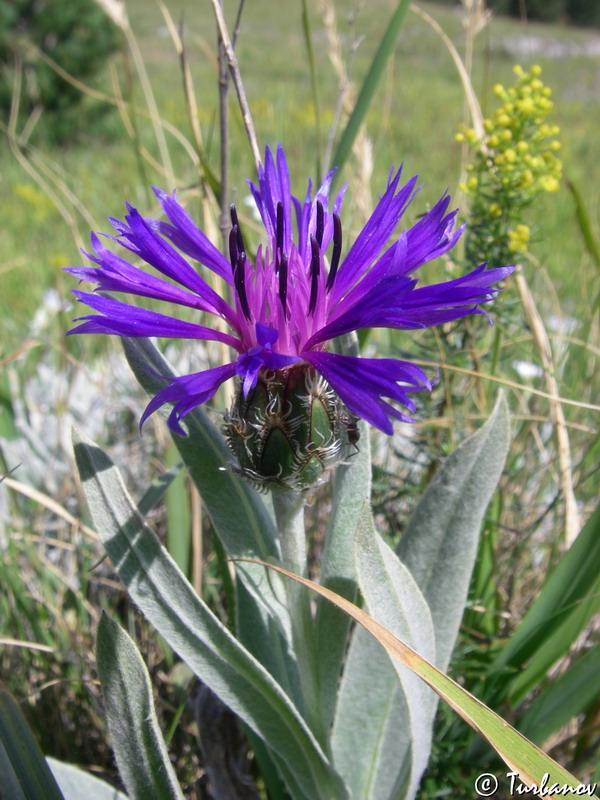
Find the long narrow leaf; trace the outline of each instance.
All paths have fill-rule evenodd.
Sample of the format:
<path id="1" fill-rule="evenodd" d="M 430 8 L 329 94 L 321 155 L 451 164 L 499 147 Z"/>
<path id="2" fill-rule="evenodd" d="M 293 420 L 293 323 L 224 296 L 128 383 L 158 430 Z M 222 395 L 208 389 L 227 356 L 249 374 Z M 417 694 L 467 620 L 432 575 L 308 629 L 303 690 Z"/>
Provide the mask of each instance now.
<path id="1" fill-rule="evenodd" d="M 553 681 L 547 689 L 537 696 L 518 721 L 518 726 L 522 733 L 535 742 L 541 743 L 576 716 L 584 711 L 600 697 L 600 644 L 596 644 L 593 648 L 572 663 L 566 671 Z"/>
<path id="2" fill-rule="evenodd" d="M 303 800 L 336 800 L 347 797 L 347 792 L 294 705 L 268 672 L 231 634 L 198 596 L 154 534 L 143 521 L 125 489 L 120 474 L 105 454 L 94 444 L 75 435 L 75 456 L 94 523 L 119 576 L 135 603 L 163 637 L 212 691 L 267 743 L 280 758 L 304 794 L 294 796 Z"/>
<path id="3" fill-rule="evenodd" d="M 47 762 L 64 796 L 64 800 L 82 800 L 82 798 L 89 798 L 89 800 L 128 800 L 126 795 L 95 776 L 71 764 L 60 761 L 47 756 Z"/>
<path id="4" fill-rule="evenodd" d="M 231 455 L 222 436 L 202 409 L 196 409 L 185 417 L 189 437 L 174 436 L 173 440 L 198 490 L 214 529 L 229 557 L 248 556 L 269 560 L 281 560 L 278 537 L 273 518 L 261 496 L 231 470 Z M 272 582 L 263 569 L 253 566 L 239 571 L 249 596 L 248 601 L 257 604 L 256 611 L 248 610 L 247 619 L 261 617 L 272 619 L 267 625 L 268 641 L 256 635 L 253 626 L 239 631 L 240 637 L 253 654 L 262 659 L 265 648 L 273 651 L 275 657 L 272 662 L 291 669 L 293 664 L 288 655 L 292 648 L 289 618 L 283 589 L 277 593 L 277 582 Z M 166 382 L 159 376 L 174 377 L 174 371 L 150 341 L 143 339 L 123 339 L 123 345 L 127 359 L 138 381 L 149 394 L 156 394 Z M 283 684 L 296 685 L 296 677 L 292 674 L 275 673 L 275 677 Z"/>
<path id="5" fill-rule="evenodd" d="M 0 690 L 0 799 L 5 800 L 65 800 L 27 723 L 18 705 L 10 694 L 4 690 Z"/>
<path id="6" fill-rule="evenodd" d="M 348 157 L 359 129 L 375 96 L 375 91 L 383 73 L 388 59 L 392 53 L 411 0 L 400 0 L 390 21 L 361 88 L 354 108 L 349 118 L 331 162 L 331 168 L 338 167 L 338 176 Z"/>
<path id="7" fill-rule="evenodd" d="M 337 468 L 333 483 L 332 511 L 327 530 L 321 562 L 320 583 L 350 600 L 355 600 L 357 590 L 354 551 L 354 537 L 364 505 L 370 501 L 372 476 L 369 429 L 363 421 L 358 422 L 359 439 L 357 452 L 350 454 L 346 462 Z M 333 720 L 339 679 L 348 643 L 350 620 L 334 606 L 318 597 L 315 630 L 315 646 L 319 656 L 318 664 L 321 717 L 323 730 L 329 731 Z M 359 347 L 356 333 L 340 338 L 338 343 L 339 351 L 344 355 L 359 356 Z"/>
<path id="8" fill-rule="evenodd" d="M 336 604 L 373 635 L 386 649 L 393 656 L 418 675 L 476 731 L 482 735 L 496 751 L 512 771 L 517 772 L 523 782 L 529 785 L 539 786 L 545 780 L 546 785 L 556 783 L 574 788 L 581 786 L 577 779 L 480 701 L 363 611 L 342 597 L 315 583 L 275 565 L 267 566 L 307 587 Z"/>
<path id="9" fill-rule="evenodd" d="M 146 667 L 133 641 L 120 626 L 103 612 L 97 630 L 96 657 L 98 672 L 102 687 L 108 728 L 120 774 L 130 795 L 134 798 L 143 797 L 148 800 L 183 800 L 183 795 L 172 767 L 155 712 L 150 681 Z"/>
<path id="10" fill-rule="evenodd" d="M 590 518 L 575 541 L 561 559 L 545 583 L 540 593 L 519 626 L 508 641 L 493 664 L 492 669 L 497 671 L 491 682 L 497 687 L 506 687 L 516 699 L 545 674 L 547 670 L 561 655 L 565 655 L 584 626 L 600 607 L 600 506 Z M 525 665 L 530 672 L 525 679 L 521 672 Z"/>
<path id="11" fill-rule="evenodd" d="M 394 790 L 403 775 L 406 782 L 404 797 L 413 798 L 430 754 L 435 697 L 413 672 L 396 662 L 391 667 L 389 657 L 362 628 L 355 628 L 341 683 L 332 738 L 334 763 L 356 796 L 368 800 L 385 800 L 396 795 Z M 424 597 L 408 570 L 376 532 L 369 506 L 365 503 L 355 536 L 355 555 L 358 583 L 370 614 L 431 660 L 435 661 L 435 645 L 432 619 Z M 357 734 L 361 740 L 360 749 L 356 749 Z"/>
<path id="12" fill-rule="evenodd" d="M 189 565 L 191 553 L 191 517 L 189 493 L 187 487 L 187 476 L 184 471 L 180 471 L 176 478 L 172 481 L 166 493 L 167 533 L 167 548 L 184 574 L 189 575 Z M 175 466 L 179 460 L 178 451 L 173 443 L 167 450 L 166 457 L 167 464 L 171 467 Z"/>
<path id="13" fill-rule="evenodd" d="M 407 566 L 424 595 L 430 608 L 434 624 L 436 641 L 436 665 L 443 670 L 447 668 L 455 643 L 465 606 L 484 514 L 502 473 L 510 442 L 510 415 L 504 395 L 500 393 L 494 409 L 484 425 L 450 454 L 421 498 L 396 551 L 402 562 Z"/>

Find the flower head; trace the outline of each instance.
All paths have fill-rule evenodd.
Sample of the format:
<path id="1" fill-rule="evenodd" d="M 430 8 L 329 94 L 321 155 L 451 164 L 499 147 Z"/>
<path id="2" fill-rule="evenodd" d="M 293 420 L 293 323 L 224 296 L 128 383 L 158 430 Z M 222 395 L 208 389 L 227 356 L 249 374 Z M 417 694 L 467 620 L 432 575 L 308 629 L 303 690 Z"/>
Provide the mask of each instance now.
<path id="1" fill-rule="evenodd" d="M 110 238 L 156 271 L 151 274 L 110 251 L 94 233 L 91 238 L 93 252 L 86 254 L 96 266 L 67 268 L 73 275 L 97 284 L 102 294 L 74 291 L 79 300 L 97 312 L 78 318 L 80 324 L 69 333 L 101 333 L 128 336 L 174 337 L 225 342 L 238 354 L 231 363 L 175 378 L 150 401 L 141 422 L 165 403 L 173 404 L 168 423 L 177 434 L 186 435 L 180 421 L 191 409 L 211 399 L 222 382 L 237 375 L 240 387 L 235 414 L 260 387 L 277 383 L 279 415 L 285 419 L 291 406 L 285 377 L 292 374 L 297 385 L 300 365 L 306 376 L 303 387 L 305 405 L 335 394 L 350 412 L 391 435 L 393 419 L 412 421 L 395 403 L 415 412 L 410 393 L 431 388 L 430 379 L 416 364 L 395 359 L 360 358 L 337 354 L 329 349 L 330 340 L 349 332 L 372 327 L 411 329 L 427 327 L 481 312 L 479 305 L 490 301 L 498 289 L 492 286 L 512 272 L 512 267 L 489 269 L 483 264 L 464 276 L 441 283 L 419 287 L 414 273 L 425 263 L 451 250 L 463 230 L 454 228 L 456 211 L 448 211 L 450 196 L 444 195 L 413 227 L 403 231 L 389 248 L 384 248 L 418 189 L 416 176 L 401 186 L 401 170 L 390 174 L 388 185 L 370 218 L 343 258 L 340 214 L 344 189 L 330 200 L 331 172 L 313 195 L 311 182 L 303 200 L 291 195 L 288 168 L 281 145 L 274 155 L 267 147 L 264 166 L 259 167 L 258 185 L 249 184 L 266 230 L 266 241 L 250 259 L 235 207 L 231 208 L 229 261 L 213 246 L 173 195 L 154 189 L 168 222 L 145 218 L 130 205 L 124 221 L 111 220 L 117 235 Z M 225 321 L 230 332 L 152 311 L 106 296 L 104 292 L 120 292 L 172 302 Z M 192 261 L 214 272 L 230 285 L 231 302 L 215 292 Z M 325 416 L 342 412 L 324 401 L 321 405 Z M 273 413 L 275 401 L 267 399 L 262 415 Z M 308 444 L 316 437 L 309 425 Z M 323 448 L 331 446 L 323 434 Z"/>

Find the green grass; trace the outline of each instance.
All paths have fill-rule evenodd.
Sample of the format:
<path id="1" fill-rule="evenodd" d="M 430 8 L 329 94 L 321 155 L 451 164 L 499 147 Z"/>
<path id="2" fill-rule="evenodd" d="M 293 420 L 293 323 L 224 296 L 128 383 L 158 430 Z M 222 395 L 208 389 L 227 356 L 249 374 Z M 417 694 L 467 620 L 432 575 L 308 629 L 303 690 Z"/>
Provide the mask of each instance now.
<path id="1" fill-rule="evenodd" d="M 374 143 L 373 193 L 382 190 L 390 164 L 404 161 L 407 175 L 418 172 L 426 185 L 411 212 L 416 215 L 447 186 L 454 191 L 459 175 L 459 147 L 452 139 L 462 115 L 462 89 L 450 56 L 436 35 L 422 20 L 409 13 L 400 35 L 395 58 L 374 99 L 368 120 L 368 132 Z M 289 7 L 258 0 L 245 10 L 237 50 L 261 145 L 283 141 L 289 154 L 296 193 L 303 193 L 307 174 L 315 173 L 314 113 L 300 20 L 290 16 Z M 54 286 L 67 295 L 71 282 L 59 273 L 59 266 L 81 260 L 69 226 L 5 147 L 0 157 L 5 202 L 0 256 L 1 306 L 10 312 L 5 350 L 18 344 L 45 287 Z M 165 186 L 165 178 L 147 164 L 144 177 L 138 169 L 133 145 L 115 112 L 98 140 L 81 115 L 81 142 L 60 150 L 40 148 L 47 163 L 52 163 L 76 198 L 75 204 L 64 201 L 86 243 L 89 226 L 77 209 L 86 208 L 98 229 L 107 230 L 106 215 L 122 213 L 125 198 L 149 211 L 151 205 L 143 179 Z M 598 218 L 600 146 L 588 123 L 600 112 L 600 98 L 594 84 L 591 58 L 573 57 L 560 61 L 535 57 L 544 69 L 543 78 L 553 89 L 556 108 L 553 119 L 561 126 L 565 172 L 581 189 L 593 221 Z M 574 219 L 573 201 L 567 191 L 540 200 L 532 216 L 536 241 L 535 254 L 551 276 L 571 314 L 578 315 L 589 294 L 589 266 Z M 178 60 L 158 8 L 139 0 L 128 4 L 132 25 L 140 43 L 161 116 L 189 136 Z M 185 19 L 185 39 L 196 89 L 203 135 L 213 168 L 217 170 L 217 96 L 214 70 L 198 41 L 213 49 L 214 29 L 208 6 L 174 1 L 169 7 L 175 20 Z M 478 39 L 473 85 L 487 99 L 493 82 L 510 82 L 513 58 L 504 52 L 502 42 L 523 32 L 519 22 L 498 18 Z M 391 11 L 390 4 L 377 0 L 366 5 L 356 21 L 355 35 L 366 35 L 349 67 L 351 76 L 360 85 Z M 323 25 L 313 10 L 313 29 L 324 125 L 332 120 L 338 87 L 328 56 Z M 245 179 L 253 171 L 237 108 L 232 100 L 232 184 L 234 197 L 246 194 Z M 166 133 L 179 186 L 195 183 L 197 173 L 179 144 Z M 527 35 L 549 40 L 584 41 L 593 34 L 554 26 L 528 25 Z M 459 16 L 447 7 L 424 4 L 460 48 L 464 37 Z M 137 116 L 142 139 L 152 153 L 158 155 L 148 117 Z M 346 52 L 351 36 L 344 13 L 339 9 L 338 29 Z M 122 56 L 117 55 L 113 64 L 124 85 Z M 137 85 L 133 90 L 137 104 L 144 108 L 144 99 Z M 112 95 L 108 73 L 101 88 Z"/>

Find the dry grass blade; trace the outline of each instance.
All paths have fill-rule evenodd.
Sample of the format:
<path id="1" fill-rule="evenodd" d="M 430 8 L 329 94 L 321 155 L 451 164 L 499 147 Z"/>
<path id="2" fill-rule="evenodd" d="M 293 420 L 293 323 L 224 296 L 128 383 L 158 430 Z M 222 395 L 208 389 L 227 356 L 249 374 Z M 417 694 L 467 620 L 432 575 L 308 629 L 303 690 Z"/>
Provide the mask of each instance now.
<path id="1" fill-rule="evenodd" d="M 15 59 L 15 73 L 11 106 L 7 131 L 7 136 L 10 148 L 17 161 L 55 205 L 57 209 L 71 230 L 74 239 L 81 250 L 85 246 L 77 226 L 75 219 L 53 190 L 26 157 L 21 149 L 19 137 L 16 129 L 18 117 L 22 82 L 22 64 L 18 54 Z"/>
<path id="2" fill-rule="evenodd" d="M 462 82 L 466 100 L 468 105 L 474 129 L 479 140 L 484 138 L 483 116 L 474 90 L 472 84 L 470 76 L 455 46 L 439 24 L 428 14 L 419 7 L 411 3 L 410 10 L 427 22 L 439 36 L 447 48 L 454 62 Z"/>
<path id="3" fill-rule="evenodd" d="M 38 503 L 66 521 L 82 532 L 91 539 L 96 540 L 100 539 L 95 531 L 79 521 L 57 502 L 47 495 L 27 485 L 8 477 L 4 477 L 3 482 L 6 486 Z"/>
<path id="4" fill-rule="evenodd" d="M 565 509 L 565 544 L 568 548 L 579 533 L 580 522 L 573 485 L 570 445 L 563 408 L 557 399 L 550 399 L 551 415 L 556 431 L 560 471 L 560 479 Z M 543 322 L 523 273 L 517 273 L 515 277 L 518 289 L 520 294 L 527 323 L 533 335 L 536 348 L 544 369 L 546 384 L 551 395 L 558 398 L 559 392 L 550 344 Z"/>
<path id="5" fill-rule="evenodd" d="M 323 596 L 350 616 L 361 625 L 383 645 L 388 652 L 421 678 L 470 725 L 490 743 L 513 772 L 517 773 L 522 781 L 530 787 L 539 787 L 549 775 L 550 783 L 575 788 L 581 785 L 578 780 L 486 706 L 371 617 L 352 603 L 334 592 L 276 565 L 263 562 L 257 562 L 278 572 Z M 238 559 L 242 561 L 254 561 L 251 559 Z"/>
<path id="6" fill-rule="evenodd" d="M 31 642 L 13 639 L 11 638 L 0 638 L 0 646 L 16 647 L 35 650 L 50 653 L 54 653 L 56 649 L 50 646 L 35 642 Z"/>
<path id="7" fill-rule="evenodd" d="M 430 367 L 472 376 L 481 378 L 517 390 L 535 395 L 558 403 L 600 412 L 600 405 L 584 402 L 562 397 L 557 394 L 545 392 L 534 388 L 511 380 L 480 372 L 439 362 L 413 358 L 412 361 L 421 366 Z"/>

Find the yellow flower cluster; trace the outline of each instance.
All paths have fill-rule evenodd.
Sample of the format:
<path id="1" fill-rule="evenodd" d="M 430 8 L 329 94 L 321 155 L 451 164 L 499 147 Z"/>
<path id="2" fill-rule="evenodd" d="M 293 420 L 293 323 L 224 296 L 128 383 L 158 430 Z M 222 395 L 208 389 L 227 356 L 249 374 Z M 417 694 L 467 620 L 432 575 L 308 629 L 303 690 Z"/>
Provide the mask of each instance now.
<path id="1" fill-rule="evenodd" d="M 509 228 L 508 233 L 509 240 L 508 247 L 511 252 L 526 252 L 528 243 L 530 238 L 530 230 L 528 226 L 524 224 L 517 224 L 514 230 Z"/>
<path id="2" fill-rule="evenodd" d="M 477 174 L 484 167 L 494 174 L 494 183 L 498 183 L 508 192 L 522 192 L 530 198 L 539 191 L 553 192 L 558 189 L 562 171 L 562 164 L 555 154 L 560 148 L 560 142 L 555 137 L 559 132 L 558 126 L 545 124 L 546 117 L 554 106 L 550 98 L 551 90 L 540 80 L 541 68 L 535 64 L 528 73 L 517 64 L 513 70 L 518 77 L 515 86 L 507 89 L 499 83 L 494 86 L 494 93 L 503 103 L 489 118 L 484 120 L 485 137 L 480 142 L 472 128 L 466 128 L 455 136 L 457 141 L 466 142 L 478 152 L 476 162 L 468 166 L 468 171 Z M 480 180 L 472 181 L 473 174 L 461 188 L 472 195 L 476 190 Z"/>
<path id="3" fill-rule="evenodd" d="M 480 140 L 472 128 L 463 128 L 455 137 L 457 141 L 467 143 L 473 152 L 473 161 L 466 167 L 470 177 L 459 187 L 473 199 L 472 212 L 478 223 L 483 225 L 495 219 L 510 224 L 520 220 L 522 208 L 529 205 L 538 192 L 554 192 L 558 190 L 562 174 L 562 165 L 556 154 L 560 147 L 558 126 L 546 124 L 546 117 L 552 109 L 551 90 L 540 80 L 541 68 L 535 64 L 528 72 L 518 65 L 513 68 L 517 78 L 514 86 L 507 88 L 500 84 L 495 85 L 493 91 L 502 104 L 483 122 L 485 135 Z M 518 225 L 512 229 L 504 227 L 506 245 L 511 252 L 526 252 L 529 235 L 528 226 Z"/>

